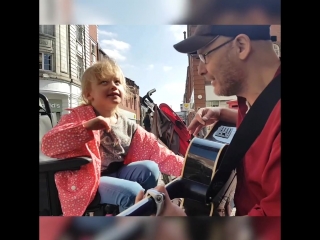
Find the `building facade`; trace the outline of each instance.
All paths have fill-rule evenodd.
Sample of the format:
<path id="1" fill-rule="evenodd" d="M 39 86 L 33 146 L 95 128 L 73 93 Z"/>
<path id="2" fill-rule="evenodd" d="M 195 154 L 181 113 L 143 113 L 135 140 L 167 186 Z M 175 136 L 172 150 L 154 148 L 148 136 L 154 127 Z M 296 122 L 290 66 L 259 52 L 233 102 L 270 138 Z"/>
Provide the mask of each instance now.
<path id="1" fill-rule="evenodd" d="M 91 44 L 98 36 L 89 35 L 89 25 L 39 25 L 39 82 L 40 92 L 44 94 L 48 99 L 52 108 L 52 112 L 56 113 L 58 121 L 62 114 L 68 113 L 65 109 L 75 107 L 79 105 L 81 100 L 80 78 L 85 69 L 91 65 Z M 90 31 L 93 32 L 92 28 L 98 28 L 93 24 Z"/>
<path id="2" fill-rule="evenodd" d="M 98 50 L 98 60 L 101 60 L 109 58 L 107 54 L 100 48 Z"/>
<path id="3" fill-rule="evenodd" d="M 128 92 L 125 99 L 120 105 L 120 107 L 128 118 L 135 121 L 137 123 L 141 125 L 141 109 L 139 91 L 139 86 L 132 80 L 126 77 L 126 83 L 128 88 Z"/>
<path id="4" fill-rule="evenodd" d="M 218 107 L 216 106 L 227 107 L 234 106 L 234 104 L 229 104 L 236 102 L 236 96 L 224 97 L 226 96 L 217 96 L 214 92 L 213 86 L 211 85 L 210 81 L 206 81 L 203 76 L 199 76 L 197 70 L 200 60 L 196 58 L 188 56 L 189 65 L 187 68 L 187 72 L 185 88 L 185 93 L 183 97 L 183 101 L 188 107 L 183 111 L 187 111 L 186 118 L 188 124 L 193 118 L 197 110 L 203 107 Z M 271 36 L 276 37 L 276 38 L 273 42 L 275 51 L 280 58 L 281 56 L 281 25 L 271 25 L 270 30 Z M 187 37 L 191 36 L 194 32 L 197 25 L 187 25 Z"/>
<path id="5" fill-rule="evenodd" d="M 90 61 L 91 65 L 97 61 L 99 57 L 98 40 L 98 26 L 96 25 L 89 25 L 89 29 L 90 45 Z"/>

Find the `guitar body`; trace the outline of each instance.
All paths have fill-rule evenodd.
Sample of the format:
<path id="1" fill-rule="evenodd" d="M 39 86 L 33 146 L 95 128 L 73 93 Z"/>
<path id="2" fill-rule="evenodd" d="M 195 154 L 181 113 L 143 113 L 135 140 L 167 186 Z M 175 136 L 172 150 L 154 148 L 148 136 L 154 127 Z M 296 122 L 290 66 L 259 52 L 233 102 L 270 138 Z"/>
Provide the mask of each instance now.
<path id="1" fill-rule="evenodd" d="M 222 158 L 228 147 L 236 130 L 235 126 L 222 122 L 217 122 L 208 134 L 205 139 L 197 138 L 193 138 L 190 143 L 185 158 L 185 162 L 181 177 L 195 182 L 198 184 L 204 185 L 208 188 L 213 178 L 215 173 L 218 169 Z M 214 204 L 210 204 L 208 205 L 203 202 L 196 201 L 188 198 L 183 198 L 180 207 L 184 208 L 187 215 L 190 216 L 213 216 Z"/>

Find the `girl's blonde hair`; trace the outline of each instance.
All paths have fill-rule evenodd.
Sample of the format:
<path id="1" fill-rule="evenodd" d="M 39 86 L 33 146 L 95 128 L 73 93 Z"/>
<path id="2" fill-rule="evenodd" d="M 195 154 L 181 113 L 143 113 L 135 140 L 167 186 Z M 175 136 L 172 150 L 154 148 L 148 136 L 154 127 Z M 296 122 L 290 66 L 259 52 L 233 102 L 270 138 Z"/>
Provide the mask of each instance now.
<path id="1" fill-rule="evenodd" d="M 80 81 L 81 83 L 81 95 L 83 103 L 83 105 L 89 105 L 90 103 L 88 99 L 86 97 L 87 93 L 91 90 L 91 83 L 95 81 L 99 81 L 103 80 L 108 79 L 112 80 L 114 78 L 118 78 L 125 90 L 125 95 L 128 93 L 128 88 L 126 84 L 126 80 L 123 73 L 121 69 L 115 61 L 109 58 L 103 60 L 95 62 L 93 65 L 86 69 L 82 76 Z M 122 96 L 122 100 L 126 97 Z"/>

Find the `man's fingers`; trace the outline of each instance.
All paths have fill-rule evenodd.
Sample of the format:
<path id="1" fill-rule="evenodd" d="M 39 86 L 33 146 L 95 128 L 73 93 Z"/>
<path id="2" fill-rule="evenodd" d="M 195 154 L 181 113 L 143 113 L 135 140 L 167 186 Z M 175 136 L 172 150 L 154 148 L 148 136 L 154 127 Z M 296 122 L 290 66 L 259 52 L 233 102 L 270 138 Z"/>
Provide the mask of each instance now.
<path id="1" fill-rule="evenodd" d="M 204 126 L 205 125 L 201 125 L 198 121 L 196 126 L 195 124 L 193 127 L 194 128 L 187 129 L 189 130 L 189 134 L 193 134 L 194 136 L 197 135 L 197 134 Z"/>
<path id="2" fill-rule="evenodd" d="M 200 125 L 201 126 L 198 126 L 195 130 L 193 134 L 195 136 L 199 133 L 204 126 Z"/>
<path id="3" fill-rule="evenodd" d="M 144 196 L 144 191 L 142 190 L 140 190 L 136 197 L 135 202 L 135 204 L 142 200 Z"/>
<path id="4" fill-rule="evenodd" d="M 205 126 L 205 121 L 206 121 L 209 119 L 205 116 L 201 116 L 205 113 L 203 113 L 203 109 L 199 109 L 197 113 L 196 113 L 194 118 L 191 122 L 187 129 L 188 129 L 190 134 L 194 134 L 195 136 L 195 130 L 200 126 Z"/>
<path id="5" fill-rule="evenodd" d="M 201 124 L 204 125 L 205 123 L 205 122 L 202 115 L 202 111 L 200 112 L 199 112 L 195 115 L 195 119 Z"/>
<path id="6" fill-rule="evenodd" d="M 145 197 L 144 192 L 143 190 L 140 190 L 135 199 L 135 204 L 142 200 Z M 166 195 L 168 195 L 167 190 L 166 192 L 165 186 L 161 185 L 159 185 L 155 187 L 155 191 L 156 189 L 157 191 L 165 194 Z"/>
<path id="7" fill-rule="evenodd" d="M 188 130 L 190 134 L 194 134 L 193 133 L 199 126 L 203 126 L 198 120 L 197 118 L 194 118 L 191 122 L 189 126 L 187 127 L 187 131 Z"/>
<path id="8" fill-rule="evenodd" d="M 199 124 L 197 120 L 195 118 L 193 119 L 192 119 L 188 127 L 186 128 L 189 130 L 193 130 L 191 129 L 195 128 L 196 125 Z"/>
<path id="9" fill-rule="evenodd" d="M 169 196 L 166 189 L 165 185 L 159 185 L 155 187 L 155 188 L 158 192 L 163 193 L 165 194 L 166 198 L 169 197 Z"/>
<path id="10" fill-rule="evenodd" d="M 167 191 L 165 185 L 159 185 L 155 188 L 158 192 L 163 193 L 164 193 L 165 197 L 165 202 L 169 203 L 170 202 L 171 204 L 171 200 Z"/>
<path id="11" fill-rule="evenodd" d="M 155 189 L 160 192 L 162 193 L 166 193 L 167 192 L 165 186 L 163 185 L 158 185 L 158 187 L 157 185 Z"/>

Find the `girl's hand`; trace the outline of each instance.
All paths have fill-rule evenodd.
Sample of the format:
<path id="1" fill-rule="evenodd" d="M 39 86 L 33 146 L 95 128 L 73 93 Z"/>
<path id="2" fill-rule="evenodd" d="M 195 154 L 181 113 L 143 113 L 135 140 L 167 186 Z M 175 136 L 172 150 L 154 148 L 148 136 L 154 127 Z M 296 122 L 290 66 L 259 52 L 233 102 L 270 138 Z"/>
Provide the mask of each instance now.
<path id="1" fill-rule="evenodd" d="M 105 118 L 101 116 L 99 116 L 97 117 L 92 119 L 84 123 L 83 125 L 86 129 L 91 130 L 97 130 L 106 129 L 109 133 L 111 129 L 111 123 L 109 118 Z"/>

